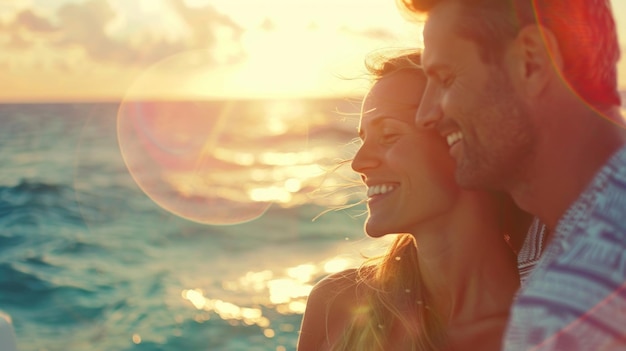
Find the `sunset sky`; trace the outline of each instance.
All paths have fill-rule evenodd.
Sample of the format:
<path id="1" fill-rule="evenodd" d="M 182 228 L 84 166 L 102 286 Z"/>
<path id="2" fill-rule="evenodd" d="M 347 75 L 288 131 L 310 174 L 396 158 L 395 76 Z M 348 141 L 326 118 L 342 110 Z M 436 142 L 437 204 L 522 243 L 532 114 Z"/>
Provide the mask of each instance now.
<path id="1" fill-rule="evenodd" d="M 421 29 L 403 19 L 393 0 L 77 0 L 12 0 L 0 2 L 0 67 L 3 73 L 0 82 L 0 101 L 89 101 L 149 98 L 307 97 L 314 96 L 361 95 L 366 85 L 363 79 L 358 79 L 363 70 L 363 58 L 367 53 L 380 48 L 418 46 L 421 40 Z M 626 47 L 626 0 L 613 0 L 618 23 L 621 46 Z M 626 60 L 622 60 L 620 67 L 620 87 L 626 88 Z"/>

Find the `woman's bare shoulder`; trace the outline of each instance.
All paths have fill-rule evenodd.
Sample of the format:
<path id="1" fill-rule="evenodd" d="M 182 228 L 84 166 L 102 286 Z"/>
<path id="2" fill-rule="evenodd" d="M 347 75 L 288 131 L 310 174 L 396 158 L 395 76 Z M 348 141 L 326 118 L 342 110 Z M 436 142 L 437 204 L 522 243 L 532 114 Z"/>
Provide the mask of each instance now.
<path id="1" fill-rule="evenodd" d="M 332 274 L 324 278 L 316 284 L 309 295 L 305 312 L 303 318 L 298 345 L 298 351 L 315 350 L 324 350 L 329 348 L 335 338 L 339 336 L 349 321 L 353 311 L 359 302 L 364 285 L 357 269 L 349 269 L 344 271 Z"/>
<path id="2" fill-rule="evenodd" d="M 314 313 L 326 318 L 331 317 L 336 317 L 344 312 L 346 308 L 346 302 L 354 302 L 357 297 L 360 283 L 359 274 L 357 269 L 349 269 L 344 271 L 332 274 L 327 276 L 318 282 L 313 288 L 307 299 L 307 312 L 311 311 L 322 312 L 324 313 Z"/>
<path id="3" fill-rule="evenodd" d="M 359 283 L 359 274 L 357 269 L 348 269 L 343 271 L 332 274 L 325 277 L 316 284 L 310 294 L 308 299 L 323 298 L 334 296 L 338 297 L 345 294 L 356 293 L 356 288 Z"/>

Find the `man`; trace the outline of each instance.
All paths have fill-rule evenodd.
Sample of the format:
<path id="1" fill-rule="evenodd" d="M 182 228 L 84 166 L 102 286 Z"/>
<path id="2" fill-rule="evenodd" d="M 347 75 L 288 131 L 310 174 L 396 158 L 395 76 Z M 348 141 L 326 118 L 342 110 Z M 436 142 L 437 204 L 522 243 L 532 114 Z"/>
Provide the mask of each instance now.
<path id="1" fill-rule="evenodd" d="M 504 350 L 603 350 L 626 349 L 626 136 L 617 88 L 616 69 L 619 53 L 614 21 L 608 0 L 402 0 L 409 10 L 428 14 L 424 30 L 423 68 L 430 79 L 415 123 L 426 128 L 436 128 L 447 141 L 457 165 L 457 182 L 468 188 L 503 190 L 509 192 L 520 207 L 537 216 L 549 229 L 541 258 L 516 297 L 504 342 Z M 537 245 L 537 238 L 530 234 L 524 245 Z"/>

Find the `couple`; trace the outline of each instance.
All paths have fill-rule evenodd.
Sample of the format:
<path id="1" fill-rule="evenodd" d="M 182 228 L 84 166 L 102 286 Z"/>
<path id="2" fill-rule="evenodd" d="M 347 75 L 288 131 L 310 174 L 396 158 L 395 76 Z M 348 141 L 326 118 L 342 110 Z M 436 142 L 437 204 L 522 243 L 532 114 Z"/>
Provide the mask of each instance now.
<path id="1" fill-rule="evenodd" d="M 626 349 L 626 218 L 626 140 L 616 87 L 616 65 L 619 55 L 614 22 L 608 1 L 592 0 L 404 0 L 407 9 L 428 14 L 424 35 L 425 47 L 422 58 L 404 56 L 390 61 L 377 72 L 378 78 L 364 101 L 360 129 L 363 142 L 352 163 L 369 189 L 367 233 L 372 236 L 400 233 L 386 255 L 355 270 L 335 274 L 318 283 L 308 299 L 298 350 L 613 350 Z M 522 253 L 537 248 L 542 256 L 521 289 L 514 255 L 523 239 Z M 522 210 L 512 206 L 499 191 L 510 195 L 518 206 L 547 224 L 546 236 L 542 238 L 538 229 L 518 241 L 519 232 L 529 228 Z"/>

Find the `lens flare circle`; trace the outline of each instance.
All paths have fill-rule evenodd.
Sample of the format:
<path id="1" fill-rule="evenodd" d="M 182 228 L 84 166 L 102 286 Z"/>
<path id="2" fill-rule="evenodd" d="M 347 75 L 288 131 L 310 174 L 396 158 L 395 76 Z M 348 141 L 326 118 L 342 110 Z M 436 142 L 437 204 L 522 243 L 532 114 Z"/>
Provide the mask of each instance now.
<path id="1" fill-rule="evenodd" d="M 228 138 L 224 129 L 232 130 L 233 119 L 229 112 L 231 103 L 191 102 L 153 102 L 127 101 L 121 105 L 118 115 L 118 140 L 125 163 L 134 180 L 147 196 L 164 209 L 179 216 L 196 222 L 219 225 L 241 223 L 257 218 L 263 214 L 270 205 L 271 201 L 254 201 L 246 196 L 251 180 L 245 165 L 240 165 L 233 159 L 223 159 L 216 156 L 218 149 L 228 148 Z"/>
<path id="2" fill-rule="evenodd" d="M 148 197 L 165 210 L 184 218 L 201 223 L 217 225 L 228 225 L 246 222 L 262 216 L 273 203 L 288 204 L 306 183 L 306 178 L 315 175 L 311 170 L 307 147 L 306 109 L 301 104 L 261 100 L 207 99 L 207 94 L 198 78 L 208 76 L 186 68 L 179 71 L 174 81 L 174 75 L 169 75 L 170 99 L 147 97 L 151 86 L 165 74 L 192 61 L 190 56 L 198 57 L 198 53 L 188 53 L 171 57 L 151 67 L 132 85 L 119 107 L 117 115 L 117 133 L 119 146 L 125 165 L 136 183 Z"/>

